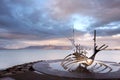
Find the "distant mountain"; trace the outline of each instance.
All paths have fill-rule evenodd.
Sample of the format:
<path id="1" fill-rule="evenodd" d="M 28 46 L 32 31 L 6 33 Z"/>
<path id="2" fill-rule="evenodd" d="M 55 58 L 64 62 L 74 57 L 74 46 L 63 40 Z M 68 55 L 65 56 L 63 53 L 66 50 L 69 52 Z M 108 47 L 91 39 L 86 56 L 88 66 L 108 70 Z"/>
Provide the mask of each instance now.
<path id="1" fill-rule="evenodd" d="M 71 49 L 73 47 L 69 46 L 58 46 L 50 45 L 47 45 L 43 46 L 31 46 L 24 48 L 21 49 L 62 49 L 66 50 L 67 49 Z"/>
<path id="2" fill-rule="evenodd" d="M 6 48 L 0 47 L 0 50 L 6 50 Z"/>
<path id="3" fill-rule="evenodd" d="M 24 49 L 56 49 L 67 50 L 72 49 L 72 46 L 61 46 L 49 45 L 46 45 L 42 46 L 31 46 L 23 48 L 19 48 L 18 50 Z M 18 49 L 12 49 L 4 48 L 0 47 L 0 50 L 16 50 Z M 82 46 L 84 48 L 88 49 L 88 47 Z"/>
<path id="4" fill-rule="evenodd" d="M 30 46 L 22 49 L 57 49 L 68 50 L 74 48 L 71 46 L 60 46 L 50 45 L 47 45 L 43 46 Z M 86 49 L 90 49 L 90 48 L 85 46 L 81 46 L 81 48 Z"/>
<path id="5" fill-rule="evenodd" d="M 64 49 L 64 50 L 68 49 L 72 49 L 72 47 L 70 46 L 58 46 L 50 45 L 46 45 L 44 46 L 31 46 L 23 48 L 15 49 L 11 49 L 0 47 L 0 50 L 15 50 L 28 49 Z"/>
<path id="6" fill-rule="evenodd" d="M 61 46 L 49 45 L 46 45 L 42 46 L 31 46 L 23 48 L 15 49 L 11 49 L 0 47 L 0 50 L 15 50 L 28 49 L 47 49 L 45 50 L 49 49 L 47 50 L 52 49 L 56 49 L 67 50 L 72 49 L 72 46 Z M 87 49 L 91 49 L 91 48 L 84 46 L 83 46 L 80 48 Z M 120 50 L 120 49 L 105 49 L 108 50 Z"/>

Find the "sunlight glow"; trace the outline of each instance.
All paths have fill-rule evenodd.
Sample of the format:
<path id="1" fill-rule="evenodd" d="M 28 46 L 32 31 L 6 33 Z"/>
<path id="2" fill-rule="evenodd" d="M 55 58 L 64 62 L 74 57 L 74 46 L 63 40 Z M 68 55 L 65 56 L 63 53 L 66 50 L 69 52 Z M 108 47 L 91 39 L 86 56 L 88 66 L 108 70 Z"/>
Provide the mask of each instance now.
<path id="1" fill-rule="evenodd" d="M 91 18 L 93 17 L 86 16 L 74 15 L 72 16 L 73 20 L 73 25 L 75 29 L 83 31 L 87 31 L 86 30 L 91 24 L 95 23 L 95 19 Z"/>

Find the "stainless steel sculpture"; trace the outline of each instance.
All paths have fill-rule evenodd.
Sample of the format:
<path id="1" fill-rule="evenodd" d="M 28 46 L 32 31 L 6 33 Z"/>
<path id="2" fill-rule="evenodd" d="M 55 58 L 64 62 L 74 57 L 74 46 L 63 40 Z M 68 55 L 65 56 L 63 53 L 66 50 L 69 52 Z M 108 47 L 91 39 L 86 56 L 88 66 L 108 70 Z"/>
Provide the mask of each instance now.
<path id="1" fill-rule="evenodd" d="M 75 51 L 71 54 L 70 54 L 64 58 L 62 62 L 61 63 L 62 67 L 67 70 L 71 72 L 77 71 L 78 72 L 95 72 L 99 73 L 104 72 L 104 73 L 113 71 L 112 70 L 112 68 L 105 64 L 101 62 L 94 60 L 97 53 L 102 50 L 107 49 L 105 48 L 109 47 L 104 44 L 102 46 L 98 47 L 96 44 L 96 29 L 94 32 L 94 52 L 92 56 L 90 57 L 88 57 L 86 56 L 87 52 L 86 50 L 81 49 L 80 45 L 75 45 Z"/>

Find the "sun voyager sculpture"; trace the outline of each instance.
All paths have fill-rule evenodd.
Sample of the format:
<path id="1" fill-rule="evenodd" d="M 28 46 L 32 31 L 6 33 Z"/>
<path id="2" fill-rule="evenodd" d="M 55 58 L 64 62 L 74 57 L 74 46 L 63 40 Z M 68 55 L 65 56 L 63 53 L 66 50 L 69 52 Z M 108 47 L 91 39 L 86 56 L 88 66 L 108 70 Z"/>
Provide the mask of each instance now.
<path id="1" fill-rule="evenodd" d="M 94 42 L 94 51 L 92 55 L 90 57 L 86 56 L 87 52 L 86 50 L 80 48 L 82 47 L 79 45 L 75 45 L 75 48 L 73 53 L 66 56 L 61 63 L 61 66 L 66 70 L 70 72 L 80 72 L 95 73 L 107 73 L 112 71 L 112 68 L 110 67 L 106 64 L 100 61 L 95 60 L 96 55 L 99 51 L 104 50 L 108 47 L 108 46 L 104 44 L 101 46 L 96 45 L 96 29 L 94 32 L 94 40 L 93 38 Z"/>

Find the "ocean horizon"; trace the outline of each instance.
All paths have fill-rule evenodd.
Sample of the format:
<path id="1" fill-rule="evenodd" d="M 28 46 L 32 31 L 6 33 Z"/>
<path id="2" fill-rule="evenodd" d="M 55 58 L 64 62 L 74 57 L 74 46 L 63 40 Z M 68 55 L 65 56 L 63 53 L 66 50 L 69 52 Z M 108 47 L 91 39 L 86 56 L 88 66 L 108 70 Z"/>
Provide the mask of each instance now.
<path id="1" fill-rule="evenodd" d="M 49 50 L 33 49 L 25 49 L 23 50 L 0 50 L 0 70 L 4 69 L 17 65 L 26 63 L 31 62 L 43 60 L 49 60 L 62 59 L 69 54 L 73 52 L 72 50 Z M 120 61 L 120 50 L 105 50 L 100 52 L 96 55 L 96 56 L 95 60 L 98 60 L 107 61 L 119 63 Z M 88 56 L 92 55 L 93 51 L 88 51 L 87 57 Z"/>

